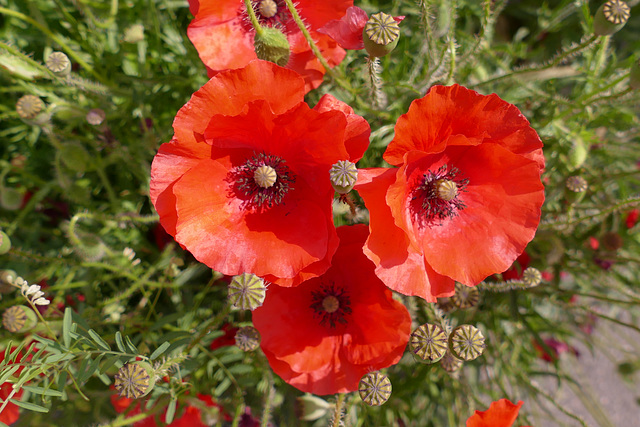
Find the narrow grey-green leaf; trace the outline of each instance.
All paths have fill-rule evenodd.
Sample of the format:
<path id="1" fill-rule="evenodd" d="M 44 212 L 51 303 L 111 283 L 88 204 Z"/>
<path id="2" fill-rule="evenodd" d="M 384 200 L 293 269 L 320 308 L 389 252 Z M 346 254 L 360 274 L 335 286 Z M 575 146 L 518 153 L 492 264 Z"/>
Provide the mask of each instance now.
<path id="1" fill-rule="evenodd" d="M 93 340 L 97 343 L 96 344 L 102 348 L 107 351 L 110 351 L 111 349 L 107 342 L 102 339 L 93 329 L 88 329 L 88 333 Z"/>
<path id="2" fill-rule="evenodd" d="M 122 335 L 119 330 L 115 334 L 115 338 L 116 344 L 120 352 L 125 353 L 126 353 L 127 350 L 126 349 L 123 340 Z"/>
<path id="3" fill-rule="evenodd" d="M 66 306 L 63 319 L 63 325 L 62 334 L 63 340 L 65 347 L 69 348 L 71 341 L 71 336 L 70 336 L 72 321 L 72 309 Z"/>
<path id="4" fill-rule="evenodd" d="M 170 347 L 170 343 L 166 341 L 152 353 L 150 357 L 150 360 L 154 360 L 160 356 Z"/>
<path id="5" fill-rule="evenodd" d="M 41 387 L 26 385 L 21 388 L 23 389 L 30 392 L 35 394 L 54 397 L 62 397 L 63 394 L 59 391 L 58 390 L 48 389 Z"/>
<path id="6" fill-rule="evenodd" d="M 49 409 L 39 405 L 34 404 L 30 402 L 17 400 L 13 399 L 10 399 L 10 402 L 24 409 L 36 412 L 46 413 L 49 412 Z"/>
<path id="7" fill-rule="evenodd" d="M 100 369 L 100 373 L 104 374 L 105 373 L 118 361 L 120 357 L 119 355 L 108 357 L 102 365 Z"/>
<path id="8" fill-rule="evenodd" d="M 83 382 L 89 379 L 97 370 L 99 366 L 99 364 L 104 355 L 105 354 L 100 354 L 93 360 L 85 372 L 81 374 L 78 378 L 78 381 Z"/>
<path id="9" fill-rule="evenodd" d="M 128 336 L 125 337 L 125 342 L 127 347 L 131 353 L 136 354 L 140 353 L 138 351 L 138 350 L 134 344 L 133 344 Z"/>
<path id="10" fill-rule="evenodd" d="M 215 388 L 214 392 L 214 396 L 218 397 L 228 389 L 231 384 L 231 380 L 228 378 L 224 378 L 222 382 Z"/>
<path id="11" fill-rule="evenodd" d="M 20 367 L 20 365 L 11 365 L 8 369 L 4 371 L 0 377 L 0 384 L 4 384 L 8 378 L 10 378 Z"/>
<path id="12" fill-rule="evenodd" d="M 166 416 L 165 421 L 168 424 L 172 423 L 176 411 L 177 403 L 177 399 L 176 397 L 172 397 L 167 408 Z"/>

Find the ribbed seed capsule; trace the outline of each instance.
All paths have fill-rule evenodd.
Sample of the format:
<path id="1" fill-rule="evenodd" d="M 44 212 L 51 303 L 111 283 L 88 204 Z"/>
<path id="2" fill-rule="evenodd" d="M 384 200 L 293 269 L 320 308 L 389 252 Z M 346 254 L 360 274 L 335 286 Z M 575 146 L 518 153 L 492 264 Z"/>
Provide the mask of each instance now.
<path id="1" fill-rule="evenodd" d="M 585 192 L 588 188 L 588 184 L 586 180 L 581 176 L 572 176 L 567 179 L 566 184 L 566 188 L 570 191 L 577 193 Z"/>
<path id="2" fill-rule="evenodd" d="M 20 333 L 25 332 L 33 328 L 37 322 L 36 314 L 29 308 L 22 305 L 9 307 L 3 314 L 2 321 L 3 328 L 12 333 Z"/>
<path id="3" fill-rule="evenodd" d="M 453 356 L 465 361 L 470 361 L 475 359 L 481 355 L 485 347 L 483 334 L 478 329 L 471 325 L 462 325 L 455 328 L 451 333 L 449 337 L 449 349 Z"/>
<path id="4" fill-rule="evenodd" d="M 523 281 L 527 287 L 533 287 L 537 286 L 541 283 L 542 279 L 541 272 L 537 269 L 533 267 L 529 267 L 524 270 L 522 277 Z"/>
<path id="5" fill-rule="evenodd" d="M 277 179 L 277 174 L 274 168 L 270 166 L 266 165 L 262 165 L 254 171 L 254 179 L 257 185 L 263 188 L 268 188 L 272 187 L 275 183 Z"/>
<path id="6" fill-rule="evenodd" d="M 155 372 L 149 363 L 140 361 L 137 361 L 124 364 L 114 377 L 115 381 L 115 387 L 121 397 L 137 399 L 146 395 L 154 388 L 156 377 Z"/>
<path id="7" fill-rule="evenodd" d="M 458 370 L 462 367 L 463 363 L 462 361 L 452 355 L 450 351 L 447 352 L 443 357 L 440 362 L 440 366 L 446 371 L 450 373 L 454 372 Z"/>
<path id="8" fill-rule="evenodd" d="M 448 338 L 446 332 L 440 326 L 433 324 L 425 324 L 420 326 L 411 334 L 410 341 L 412 352 L 428 363 L 434 363 L 440 360 L 447 351 Z"/>
<path id="9" fill-rule="evenodd" d="M 610 35 L 620 30 L 627 22 L 630 16 L 630 8 L 627 3 L 621 0 L 609 0 L 600 6 L 600 7 L 596 12 L 593 23 L 594 25 L 594 33 L 599 36 Z"/>
<path id="10" fill-rule="evenodd" d="M 479 290 L 475 287 L 471 287 L 464 285 L 460 283 L 456 283 L 455 288 L 455 294 L 451 298 L 455 306 L 460 309 L 466 309 L 474 307 L 478 304 L 480 299 L 480 295 Z"/>
<path id="11" fill-rule="evenodd" d="M 371 406 L 379 406 L 385 403 L 391 395 L 392 391 L 392 384 L 387 376 L 379 372 L 372 372 L 365 375 L 361 380 L 359 384 L 359 393 L 362 400 L 367 404 Z"/>
<path id="12" fill-rule="evenodd" d="M 34 95 L 24 95 L 17 101 L 16 106 L 16 110 L 20 118 L 25 119 L 33 119 L 44 109 L 45 105 L 43 101 L 38 97 Z"/>
<path id="13" fill-rule="evenodd" d="M 253 310 L 261 306 L 265 299 L 266 287 L 263 279 L 255 275 L 248 273 L 244 273 L 240 275 L 234 276 L 229 286 L 229 298 L 231 303 L 237 308 L 247 310 Z"/>
<path id="14" fill-rule="evenodd" d="M 56 74 L 64 76 L 69 74 L 71 70 L 71 63 L 67 55 L 62 52 L 52 52 L 48 57 L 46 61 L 46 67 L 51 71 Z"/>
<path id="15" fill-rule="evenodd" d="M 445 313 L 449 313 L 457 308 L 454 303 L 452 298 L 450 297 L 443 297 L 441 298 L 437 298 L 437 302 L 436 303 L 437 307 Z"/>
<path id="16" fill-rule="evenodd" d="M 389 15 L 382 12 L 371 15 L 365 26 L 363 32 L 363 40 L 366 51 L 372 57 L 381 57 L 386 55 L 394 49 L 399 39 L 400 31 L 398 23 Z"/>
<path id="17" fill-rule="evenodd" d="M 347 160 L 342 160 L 332 165 L 332 166 L 329 172 L 332 185 L 335 190 L 340 194 L 345 194 L 352 190 L 356 183 L 358 174 L 357 168 L 355 164 Z"/>
<path id="18" fill-rule="evenodd" d="M 257 349 L 260 343 L 260 335 L 256 328 L 249 326 L 241 327 L 236 333 L 235 338 L 236 346 L 245 352 L 249 352 Z"/>

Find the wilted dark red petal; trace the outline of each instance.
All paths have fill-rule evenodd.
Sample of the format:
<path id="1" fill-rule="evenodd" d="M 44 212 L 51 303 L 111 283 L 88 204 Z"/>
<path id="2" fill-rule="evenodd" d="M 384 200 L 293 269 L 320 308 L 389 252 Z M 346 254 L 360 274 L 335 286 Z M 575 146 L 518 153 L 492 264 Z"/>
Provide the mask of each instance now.
<path id="1" fill-rule="evenodd" d="M 511 427 L 516 419 L 523 402 L 519 400 L 518 404 L 514 404 L 506 399 L 501 399 L 492 403 L 487 411 L 477 411 L 467 420 L 466 427 Z"/>
<path id="2" fill-rule="evenodd" d="M 446 146 L 459 145 L 476 145 L 480 143 L 496 143 L 515 153 L 537 162 L 540 170 L 544 167 L 544 158 L 542 152 L 542 142 L 527 120 L 514 105 L 507 103 L 494 94 L 486 96 L 458 85 L 448 86 L 433 86 L 423 98 L 413 101 L 407 113 L 401 116 L 396 123 L 394 140 L 390 143 L 383 158 L 392 165 L 400 165 L 406 152 L 416 150 L 432 153 L 441 152 Z M 466 137 L 458 140 L 457 135 Z"/>
<path id="3" fill-rule="evenodd" d="M 304 81 L 294 71 L 288 70 L 266 61 L 257 60 L 250 63 L 242 69 L 225 71 L 218 74 L 197 91 L 185 105 L 178 112 L 173 124 L 176 139 L 183 143 L 197 142 L 203 140 L 200 136 L 208 126 L 212 117 L 217 114 L 232 116 L 240 114 L 246 107 L 247 103 L 258 100 L 266 100 L 275 114 L 281 114 L 304 101 Z"/>
<path id="4" fill-rule="evenodd" d="M 412 245 L 405 231 L 396 226 L 390 209 L 386 202 L 385 197 L 389 188 L 396 180 L 397 169 L 380 169 L 359 169 L 358 182 L 355 188 L 364 200 L 366 206 L 370 213 L 370 220 L 369 225 L 371 233 L 363 249 L 365 255 L 376 264 L 375 274 L 390 288 L 406 295 L 417 295 L 429 302 L 436 302 L 436 298 L 454 295 L 455 280 L 437 273 L 433 269 L 425 260 L 423 253 L 416 246 Z"/>
<path id="5" fill-rule="evenodd" d="M 339 110 L 343 112 L 346 116 L 347 120 L 347 126 L 345 132 L 345 146 L 349 154 L 349 160 L 355 163 L 361 159 L 369 145 L 369 139 L 371 131 L 369 124 L 364 118 L 354 113 L 354 110 L 347 104 L 337 99 L 330 94 L 325 94 L 319 101 L 313 109 L 320 112 Z"/>
<path id="6" fill-rule="evenodd" d="M 174 184 L 178 217 L 175 239 L 183 245 L 200 261 L 212 268 L 225 274 L 234 275 L 249 272 L 261 276 L 270 274 L 278 277 L 289 278 L 296 276 L 301 269 L 326 257 L 329 237 L 336 230 L 327 227 L 327 217 L 331 216 L 331 193 L 322 198 L 309 199 L 306 195 L 314 192 L 301 180 L 296 183 L 295 189 L 289 192 L 283 204 L 270 208 L 265 212 L 247 213 L 239 199 L 230 196 L 229 185 L 226 181 L 228 170 L 215 160 L 203 160 L 188 171 Z M 303 235 L 299 230 L 306 230 Z"/>
<path id="7" fill-rule="evenodd" d="M 411 220 L 410 197 L 406 190 L 396 185 L 389 189 L 387 199 L 398 226 L 403 227 L 411 221 L 410 228 L 407 232 L 414 235 L 422 248 L 427 261 L 436 271 L 468 286 L 476 285 L 488 276 L 506 270 L 534 237 L 540 218 L 542 205 L 544 201 L 544 188 L 539 179 L 539 167 L 535 162 L 515 154 L 496 144 L 483 144 L 479 146 L 450 147 L 443 153 L 425 156 L 411 162 L 412 153 L 407 154 L 406 176 L 422 174 L 430 169 L 434 171 L 444 164 L 460 169 L 460 177 L 470 179 L 467 189 L 458 196 L 466 206 L 454 218 L 443 220 L 442 225 L 422 226 Z M 405 223 L 398 223 L 398 218 L 404 218 Z"/>
<path id="8" fill-rule="evenodd" d="M 364 27 L 368 19 L 367 13 L 359 7 L 349 7 L 344 16 L 340 19 L 335 19 L 328 22 L 317 31 L 320 33 L 326 34 L 336 41 L 342 48 L 352 50 L 364 49 L 363 34 Z"/>
<path id="9" fill-rule="evenodd" d="M 162 144 L 153 160 L 151 169 L 150 198 L 160 216 L 160 221 L 166 232 L 175 237 L 175 228 L 177 217 L 175 199 L 172 189 L 173 183 L 187 171 L 198 164 L 201 160 L 211 157 L 211 147 L 205 144 L 191 141 L 179 142 L 174 138 L 168 143 Z"/>

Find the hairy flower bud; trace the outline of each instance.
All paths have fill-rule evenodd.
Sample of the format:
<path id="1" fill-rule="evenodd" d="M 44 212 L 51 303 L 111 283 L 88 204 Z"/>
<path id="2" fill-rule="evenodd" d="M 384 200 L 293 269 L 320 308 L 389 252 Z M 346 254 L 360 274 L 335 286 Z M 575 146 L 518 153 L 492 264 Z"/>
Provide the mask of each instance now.
<path id="1" fill-rule="evenodd" d="M 282 32 L 282 31 L 274 27 L 261 27 L 260 31 L 255 33 L 254 44 L 254 48 L 258 58 L 272 62 L 280 66 L 284 66 L 288 63 L 290 55 L 290 46 L 286 36 Z"/>

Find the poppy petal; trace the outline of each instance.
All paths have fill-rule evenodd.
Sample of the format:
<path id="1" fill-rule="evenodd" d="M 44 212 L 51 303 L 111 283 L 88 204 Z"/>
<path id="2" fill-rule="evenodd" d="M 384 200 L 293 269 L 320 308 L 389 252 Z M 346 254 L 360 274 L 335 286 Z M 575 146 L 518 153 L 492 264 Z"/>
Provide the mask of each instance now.
<path id="1" fill-rule="evenodd" d="M 340 19 L 335 19 L 327 23 L 322 27 L 318 29 L 318 32 L 326 34 L 336 41 L 342 48 L 350 50 L 358 50 L 364 48 L 363 35 L 363 31 L 368 19 L 367 13 L 359 7 L 349 7 L 344 16 Z"/>
<path id="2" fill-rule="evenodd" d="M 489 409 L 485 411 L 477 411 L 466 421 L 466 427 L 511 427 L 516 419 L 523 402 L 519 401 L 516 405 L 505 399 L 501 399 L 491 403 Z"/>

